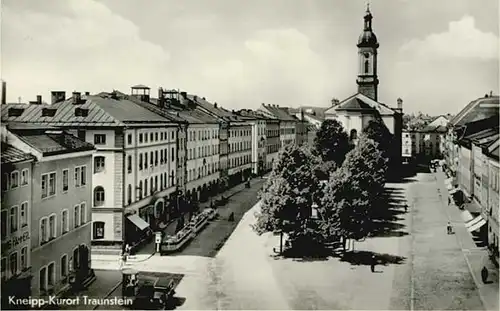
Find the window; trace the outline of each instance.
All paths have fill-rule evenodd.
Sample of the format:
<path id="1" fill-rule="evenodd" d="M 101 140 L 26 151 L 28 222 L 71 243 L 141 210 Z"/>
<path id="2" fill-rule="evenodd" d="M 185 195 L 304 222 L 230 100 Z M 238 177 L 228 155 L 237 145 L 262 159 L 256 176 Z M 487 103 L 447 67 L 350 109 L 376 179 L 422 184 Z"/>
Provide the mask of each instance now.
<path id="1" fill-rule="evenodd" d="M 80 181 L 80 167 L 75 167 L 75 172 L 74 176 L 75 182 L 75 187 L 79 187 L 81 186 Z M 42 180 L 42 187 L 43 185 L 43 178 Z"/>
<path id="2" fill-rule="evenodd" d="M 93 224 L 93 238 L 96 239 L 103 239 L 104 237 L 104 228 L 105 224 L 104 222 L 96 221 Z"/>
<path id="3" fill-rule="evenodd" d="M 22 185 L 26 185 L 28 184 L 29 176 L 29 170 L 27 169 L 23 169 L 21 173 L 21 185 L 24 186 Z"/>
<path id="4" fill-rule="evenodd" d="M 10 232 L 13 233 L 17 231 L 18 227 L 18 206 L 14 206 L 10 208 Z"/>
<path id="5" fill-rule="evenodd" d="M 139 181 L 139 187 L 138 185 L 139 191 L 139 200 L 143 199 L 142 198 L 142 188 L 143 190 L 142 185 L 142 181 Z"/>
<path id="6" fill-rule="evenodd" d="M 16 188 L 19 186 L 19 172 L 17 171 L 13 171 L 15 172 L 11 172 L 11 179 L 10 183 L 11 189 Z"/>
<path id="7" fill-rule="evenodd" d="M 132 134 L 128 134 L 127 137 L 127 142 L 130 146 L 132 143 Z"/>
<path id="8" fill-rule="evenodd" d="M 105 167 L 105 157 L 103 156 L 98 156 L 94 157 L 94 173 L 98 173 L 104 171 Z"/>
<path id="9" fill-rule="evenodd" d="M 132 157 L 129 155 L 128 154 L 127 161 L 127 169 L 128 173 L 131 173 L 132 171 Z"/>
<path id="10" fill-rule="evenodd" d="M 40 234 L 39 232 L 40 238 L 40 246 L 48 241 L 48 218 L 46 217 L 42 217 L 44 218 L 40 219 Z"/>
<path id="11" fill-rule="evenodd" d="M 148 137 L 147 133 L 144 133 L 144 142 L 147 143 L 148 141 Z"/>
<path id="12" fill-rule="evenodd" d="M 49 174 L 49 179 L 48 188 L 49 196 L 51 196 L 55 195 L 56 191 L 56 173 L 54 172 Z"/>
<path id="13" fill-rule="evenodd" d="M 10 275 L 12 276 L 17 275 L 18 269 L 18 255 L 16 251 L 9 256 L 10 271 Z"/>
<path id="14" fill-rule="evenodd" d="M 154 155 L 152 150 L 150 153 L 150 165 L 152 168 L 154 161 Z"/>
<path id="15" fill-rule="evenodd" d="M 105 198 L 105 194 L 104 190 L 102 186 L 97 186 L 94 190 L 94 206 L 101 206 L 104 204 Z"/>
<path id="16" fill-rule="evenodd" d="M 60 264 L 60 270 L 61 278 L 65 278 L 67 276 L 68 270 L 68 259 L 66 254 L 65 254 L 61 257 Z"/>
<path id="17" fill-rule="evenodd" d="M 173 130 L 171 133 L 171 139 L 174 140 L 175 138 L 175 134 Z"/>
<path id="18" fill-rule="evenodd" d="M 94 144 L 97 145 L 102 145 L 106 144 L 106 135 L 104 134 L 94 134 Z"/>
<path id="19" fill-rule="evenodd" d="M 148 167 L 148 153 L 145 153 L 144 156 L 144 169 L 147 169 Z"/>
<path id="20" fill-rule="evenodd" d="M 74 228 L 75 228 L 79 227 L 81 223 L 80 222 L 80 207 L 79 205 L 75 205 L 74 208 Z"/>
<path id="21" fill-rule="evenodd" d="M 8 227 L 7 229 L 8 221 L 8 213 L 6 210 L 2 210 L 1 213 L 1 239 L 2 241 L 7 237 L 7 233 Z"/>
<path id="22" fill-rule="evenodd" d="M 81 169 L 81 185 L 84 186 L 86 185 L 86 166 L 82 166 Z"/>
<path id="23" fill-rule="evenodd" d="M 24 202 L 21 204 L 20 215 L 20 224 L 22 228 L 28 225 L 28 202 Z"/>
<path id="24" fill-rule="evenodd" d="M 155 151 L 155 152 L 154 156 L 155 154 L 154 160 L 155 158 L 154 162 L 154 165 L 157 166 L 158 164 L 158 151 Z"/>
<path id="25" fill-rule="evenodd" d="M 84 202 L 83 201 L 80 205 L 80 222 L 81 224 L 85 224 L 87 220 L 86 207 L 86 203 Z"/>
<path id="26" fill-rule="evenodd" d="M 47 290 L 47 269 L 48 268 L 44 267 L 40 269 L 39 276 L 39 286 L 40 292 L 43 292 Z"/>
<path id="27" fill-rule="evenodd" d="M 175 150 L 172 146 L 171 152 L 172 150 L 171 155 L 171 160 L 172 162 L 175 161 Z"/>
<path id="28" fill-rule="evenodd" d="M 47 271 L 48 277 L 48 285 L 50 286 L 54 286 L 55 284 L 55 263 L 53 262 L 48 265 L 48 273 Z"/>
<path id="29" fill-rule="evenodd" d="M 130 204 L 131 204 L 132 200 L 132 186 L 129 184 L 127 188 L 127 203 Z"/>
<path id="30" fill-rule="evenodd" d="M 152 195 L 156 189 L 154 189 L 153 177 L 150 177 L 150 195 Z"/>
<path id="31" fill-rule="evenodd" d="M 61 214 L 61 233 L 63 234 L 68 232 L 69 230 L 69 214 L 67 209 L 64 209 Z"/>
<path id="32" fill-rule="evenodd" d="M 54 214 L 49 216 L 49 228 L 50 240 L 55 239 L 57 235 L 56 228 L 56 215 Z"/>
<path id="33" fill-rule="evenodd" d="M 145 178 L 144 183 L 143 196 L 146 197 L 148 196 L 147 192 L 148 188 L 148 180 L 146 179 Z"/>
<path id="34" fill-rule="evenodd" d="M 142 170 L 143 166 L 143 156 L 141 152 L 139 155 L 138 167 L 139 165 L 139 170 Z"/>
<path id="35" fill-rule="evenodd" d="M 64 192 L 68 191 L 69 185 L 69 171 L 68 169 L 64 169 L 62 172 L 62 191 Z"/>
<path id="36" fill-rule="evenodd" d="M 155 141 L 158 141 L 158 132 L 155 132 Z"/>
<path id="37" fill-rule="evenodd" d="M 141 133 L 139 133 L 139 143 L 142 143 L 143 141 L 143 134 Z"/>
<path id="38" fill-rule="evenodd" d="M 5 174 L 2 174 L 2 190 L 5 191 L 9 189 L 10 177 L 11 176 L 7 173 L 3 173 Z"/>
<path id="39" fill-rule="evenodd" d="M 21 271 L 24 271 L 28 266 L 28 260 L 27 247 L 23 247 L 21 250 L 20 261 L 20 265 Z"/>

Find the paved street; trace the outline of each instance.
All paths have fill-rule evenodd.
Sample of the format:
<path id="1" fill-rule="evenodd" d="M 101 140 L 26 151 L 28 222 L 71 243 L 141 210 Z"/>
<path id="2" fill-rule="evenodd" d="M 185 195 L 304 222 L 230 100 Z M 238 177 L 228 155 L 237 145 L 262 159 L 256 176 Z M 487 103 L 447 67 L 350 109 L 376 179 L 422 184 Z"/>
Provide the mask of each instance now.
<path id="1" fill-rule="evenodd" d="M 279 238 L 271 235 L 257 236 L 249 226 L 255 221 L 254 212 L 260 208 L 258 204 L 245 213 L 256 200 L 257 185 L 233 196 L 226 208 L 220 210 L 221 217 L 212 223 L 187 247 L 181 253 L 168 256 L 154 256 L 142 262 L 130 264 L 141 271 L 176 273 L 183 276 L 176 290 L 179 303 L 178 309 L 298 309 L 419 310 L 483 310 L 483 302 L 489 310 L 496 310 L 498 298 L 498 282 L 487 284 L 476 284 L 482 264 L 488 264 L 484 250 L 476 248 L 455 206 L 448 206 L 442 173 L 419 173 L 416 177 L 401 183 L 387 184 L 387 190 L 390 195 L 392 218 L 385 225 L 391 229 L 354 244 L 355 254 L 341 259 L 313 260 L 279 259 L 272 256 L 272 248 L 278 245 Z M 368 258 L 374 253 L 381 263 L 376 269 L 376 274 L 370 271 Z M 446 225 L 449 219 L 454 223 L 456 235 L 446 235 Z M 230 210 L 234 211 L 236 220 L 242 219 L 234 230 L 235 222 L 226 221 Z M 234 228 L 233 233 L 217 254 L 217 249 Z M 410 209 L 406 214 L 402 206 L 407 201 Z M 491 267 L 492 278 L 498 276 Z M 469 264 L 475 275 L 470 274 Z"/>

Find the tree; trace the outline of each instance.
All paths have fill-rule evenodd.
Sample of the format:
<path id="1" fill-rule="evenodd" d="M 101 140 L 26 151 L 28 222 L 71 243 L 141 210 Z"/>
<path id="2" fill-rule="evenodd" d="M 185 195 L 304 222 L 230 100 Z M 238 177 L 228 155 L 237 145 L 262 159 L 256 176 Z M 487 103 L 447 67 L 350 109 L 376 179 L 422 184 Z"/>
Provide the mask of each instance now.
<path id="1" fill-rule="evenodd" d="M 312 160 L 313 156 L 307 148 L 293 145 L 286 146 L 281 154 L 278 162 L 274 168 L 260 195 L 261 201 L 261 210 L 256 213 L 257 222 L 253 225 L 253 229 L 258 235 L 268 232 L 279 232 L 287 235 L 292 247 L 296 249 L 300 249 L 300 245 L 304 242 L 304 237 L 310 237 L 315 234 L 310 227 L 311 210 L 314 197 L 318 194 L 319 186 L 319 182 L 314 172 L 314 164 Z"/>
<path id="2" fill-rule="evenodd" d="M 323 122 L 314 139 L 314 150 L 317 155 L 321 156 L 322 162 L 328 162 L 330 161 L 334 163 L 336 167 L 340 167 L 345 158 L 345 156 L 350 149 L 349 140 L 348 136 L 341 123 L 336 120 L 328 119 Z"/>
<path id="3" fill-rule="evenodd" d="M 379 149 L 383 152 L 383 156 L 389 158 L 393 141 L 393 136 L 388 129 L 381 118 L 377 117 L 376 119 L 370 120 L 367 126 L 363 129 L 363 133 L 369 138 L 375 141 L 378 145 Z"/>
<path id="4" fill-rule="evenodd" d="M 386 161 L 383 157 L 381 151 L 377 149 L 377 143 L 365 135 L 361 135 L 355 148 L 348 153 L 342 166 L 332 174 L 324 189 L 320 207 L 321 219 L 321 232 L 326 240 L 334 240 L 340 237 L 357 240 L 365 237 L 373 230 L 372 221 L 377 212 L 376 205 L 383 191 L 385 180 Z"/>

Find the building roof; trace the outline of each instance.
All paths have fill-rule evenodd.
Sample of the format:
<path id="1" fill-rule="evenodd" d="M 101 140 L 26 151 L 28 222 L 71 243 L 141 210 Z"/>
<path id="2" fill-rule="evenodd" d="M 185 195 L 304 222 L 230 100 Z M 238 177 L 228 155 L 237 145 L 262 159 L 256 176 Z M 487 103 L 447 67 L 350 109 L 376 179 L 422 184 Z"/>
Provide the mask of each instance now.
<path id="1" fill-rule="evenodd" d="M 289 109 L 291 108 L 285 107 L 278 107 L 280 106 L 262 104 L 259 110 L 266 112 L 280 120 L 285 121 L 297 121 L 298 119 L 291 115 L 290 116 Z"/>
<path id="2" fill-rule="evenodd" d="M 425 126 L 421 131 L 422 132 L 443 132 L 441 133 L 447 132 L 447 126 L 449 122 L 446 117 L 442 116 L 438 116 L 430 123 Z"/>
<path id="3" fill-rule="evenodd" d="M 135 89 L 151 89 L 147 86 L 142 84 L 138 84 L 138 85 L 133 86 L 130 88 Z"/>
<path id="4" fill-rule="evenodd" d="M 496 115 L 498 119 L 500 105 L 499 102 L 499 96 L 491 96 L 489 97 L 485 97 L 479 98 L 471 102 L 467 105 L 454 117 L 450 121 L 451 126 L 463 126 L 468 123 L 491 117 Z"/>
<path id="5" fill-rule="evenodd" d="M 235 113 L 234 113 L 216 105 L 209 102 L 205 99 L 196 95 L 192 94 L 187 94 L 187 98 L 201 108 L 207 111 L 211 114 L 225 121 L 243 121 L 243 119 Z"/>
<path id="6" fill-rule="evenodd" d="M 1 110 L 1 119 L 3 122 L 30 123 L 43 124 L 59 126 L 122 126 L 126 124 L 143 123 L 164 123 L 171 122 L 171 120 L 161 116 L 139 105 L 133 101 L 127 98 L 117 97 L 109 93 L 103 92 L 97 95 L 87 96 L 78 104 L 73 104 L 73 98 L 50 105 L 32 105 L 16 104 L 2 105 Z M 78 109 L 88 110 L 86 116 L 76 116 L 75 112 Z M 43 116 L 44 109 L 53 110 L 54 116 Z"/>
<path id="7" fill-rule="evenodd" d="M 244 118 L 247 117 L 250 119 L 255 119 L 264 120 L 271 119 L 270 117 L 265 115 L 260 111 L 256 111 L 249 109 L 243 109 L 236 111 L 236 115 L 237 113 L 239 116 Z"/>
<path id="8" fill-rule="evenodd" d="M 26 153 L 16 148 L 11 145 L 4 142 L 1 142 L 1 164 L 11 163 L 12 164 L 25 161 L 31 161 L 36 160 L 34 156 L 28 153 Z"/>
<path id="9" fill-rule="evenodd" d="M 381 115 L 395 115 L 396 111 L 382 103 L 376 101 L 361 93 L 357 93 L 353 95 L 342 101 L 337 105 L 329 108 L 325 110 L 325 114 L 329 113 L 334 114 L 338 111 L 356 111 L 372 113 L 376 111 Z"/>
<path id="10" fill-rule="evenodd" d="M 31 129 L 19 129 L 11 127 L 8 127 L 9 131 L 16 135 L 19 139 L 40 152 L 45 156 L 70 153 L 77 152 L 94 150 L 94 146 L 91 144 L 81 140 L 74 136 L 61 130 Z"/>
<path id="11" fill-rule="evenodd" d="M 89 100 L 117 120 L 124 123 L 162 123 L 171 122 L 171 120 L 155 113 L 139 105 L 128 98 L 113 98 L 111 94 L 103 94 L 99 96 L 88 96 L 88 102 Z"/>
<path id="12" fill-rule="evenodd" d="M 461 127 L 455 130 L 459 141 L 465 137 L 482 131 L 484 130 L 496 128 L 499 126 L 499 121 L 498 116 L 494 116 L 486 119 L 483 119 L 468 123 Z"/>

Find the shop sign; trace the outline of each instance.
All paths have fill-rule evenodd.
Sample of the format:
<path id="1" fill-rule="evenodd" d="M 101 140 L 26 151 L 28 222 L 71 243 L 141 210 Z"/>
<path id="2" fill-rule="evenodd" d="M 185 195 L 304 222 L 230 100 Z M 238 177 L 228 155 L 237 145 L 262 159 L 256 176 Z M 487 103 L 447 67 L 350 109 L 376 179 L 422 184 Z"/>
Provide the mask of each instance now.
<path id="1" fill-rule="evenodd" d="M 16 247 L 21 244 L 29 240 L 30 238 L 30 233 L 31 232 L 27 231 L 22 234 L 22 235 L 11 237 L 11 239 L 3 243 L 2 244 L 2 251 L 7 251 L 14 247 Z"/>

